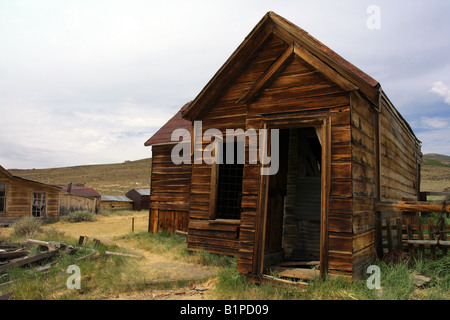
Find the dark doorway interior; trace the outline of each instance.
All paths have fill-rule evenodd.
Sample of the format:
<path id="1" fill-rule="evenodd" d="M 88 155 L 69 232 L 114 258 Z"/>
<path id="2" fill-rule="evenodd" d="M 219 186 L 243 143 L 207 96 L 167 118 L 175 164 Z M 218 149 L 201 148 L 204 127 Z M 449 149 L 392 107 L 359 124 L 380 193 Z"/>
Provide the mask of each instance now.
<path id="1" fill-rule="evenodd" d="M 308 278 L 314 274 L 319 265 L 320 260 L 321 194 L 322 148 L 316 129 L 312 127 L 306 128 L 296 128 L 280 130 L 280 171 L 275 175 L 269 177 L 269 182 L 265 239 L 264 265 L 269 272 L 275 271 L 280 275 L 284 274 L 288 277 Z"/>

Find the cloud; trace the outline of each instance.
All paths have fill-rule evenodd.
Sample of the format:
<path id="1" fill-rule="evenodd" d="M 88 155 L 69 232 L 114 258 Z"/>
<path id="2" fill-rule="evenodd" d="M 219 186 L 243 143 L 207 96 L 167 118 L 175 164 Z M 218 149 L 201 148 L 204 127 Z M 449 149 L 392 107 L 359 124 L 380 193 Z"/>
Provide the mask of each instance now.
<path id="1" fill-rule="evenodd" d="M 450 31 L 447 14 L 450 2 L 446 0 L 424 5 L 422 1 L 408 1 L 408 5 L 386 0 L 376 1 L 381 10 L 381 30 L 369 30 L 366 25 L 368 6 L 373 2 L 356 0 L 344 2 L 324 1 L 258 1 L 258 7 L 251 1 L 180 1 L 91 1 L 87 0 L 52 2 L 45 0 L 0 2 L 0 164 L 6 167 L 38 168 L 93 163 L 105 163 L 151 157 L 150 149 L 142 144 L 183 105 L 197 95 L 267 11 L 273 10 L 299 26 L 382 83 L 384 90 L 405 118 L 414 118 L 416 127 L 432 142 L 431 131 L 443 131 L 450 122 L 450 116 L 444 103 L 432 104 L 430 100 L 442 99 L 450 105 L 449 83 L 450 66 L 447 53 L 450 49 L 446 36 Z"/>
<path id="2" fill-rule="evenodd" d="M 450 87 L 442 82 L 440 81 L 439 81 L 432 84 L 432 88 L 429 91 L 435 93 L 444 98 L 444 101 L 445 103 L 450 105 Z"/>
<path id="3" fill-rule="evenodd" d="M 419 128 L 430 129 L 437 129 L 446 128 L 448 125 L 448 120 L 442 117 L 421 117 L 420 122 Z"/>

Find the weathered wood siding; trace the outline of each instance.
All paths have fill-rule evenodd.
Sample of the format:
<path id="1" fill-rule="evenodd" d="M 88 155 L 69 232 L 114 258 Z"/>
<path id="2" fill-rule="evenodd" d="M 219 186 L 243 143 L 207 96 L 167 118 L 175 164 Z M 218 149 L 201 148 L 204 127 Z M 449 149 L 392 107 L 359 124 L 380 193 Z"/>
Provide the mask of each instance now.
<path id="1" fill-rule="evenodd" d="M 177 230 L 188 231 L 189 211 L 189 195 L 191 176 L 191 165 L 182 164 L 178 165 L 174 164 L 171 159 L 171 152 L 174 144 L 167 144 L 165 145 L 156 145 L 152 146 L 152 166 L 151 179 L 150 216 L 149 231 L 155 233 L 163 230 L 171 233 Z"/>
<path id="2" fill-rule="evenodd" d="M 132 202 L 124 201 L 113 201 L 105 200 L 100 202 L 100 211 L 105 210 L 132 210 L 133 208 L 133 204 Z"/>
<path id="3" fill-rule="evenodd" d="M 288 48 L 288 44 L 272 34 L 255 54 L 238 78 L 233 81 L 228 88 L 203 119 L 203 130 L 210 128 L 226 129 L 227 128 L 259 129 L 263 126 L 262 115 L 279 114 L 290 112 L 328 112 L 331 120 L 331 168 L 332 172 L 330 202 L 330 210 L 328 218 L 329 228 L 329 250 L 328 263 L 330 271 L 352 273 L 352 196 L 350 108 L 350 94 L 344 91 L 299 57 L 292 57 L 272 83 L 261 91 L 256 99 L 247 105 L 238 102 L 246 93 L 252 85 L 274 62 Z M 189 237 L 189 247 L 193 246 L 193 239 L 197 248 L 203 245 L 213 246 L 214 251 L 222 253 L 238 253 L 239 257 L 238 271 L 246 273 L 254 270 L 255 237 L 257 216 L 260 179 L 259 166 L 246 164 L 244 170 L 242 208 L 239 237 L 234 240 L 216 241 L 225 235 L 222 230 L 211 231 L 200 238 Z M 198 223 L 207 228 L 211 223 L 209 196 L 211 171 L 211 166 L 194 164 L 192 171 L 191 206 L 191 219 L 189 233 L 196 232 Z"/>
<path id="4" fill-rule="evenodd" d="M 354 274 L 361 274 L 363 268 L 374 259 L 375 255 L 374 237 L 375 233 L 375 222 L 374 201 L 377 196 L 377 178 L 378 162 L 377 158 L 378 130 L 378 115 L 374 107 L 365 99 L 356 93 L 352 94 L 351 115 L 351 123 L 352 157 L 351 166 L 353 193 L 353 222 L 352 226 L 353 240 L 352 248 L 353 254 L 353 270 Z"/>
<path id="5" fill-rule="evenodd" d="M 417 179 L 418 173 L 418 164 L 421 158 L 420 151 L 416 142 L 411 133 L 407 129 L 405 124 L 400 118 L 397 111 L 393 109 L 389 101 L 384 96 L 381 100 L 380 133 L 380 152 L 381 188 L 380 201 L 395 201 L 402 200 L 403 197 L 418 197 L 418 183 Z"/>
<path id="6" fill-rule="evenodd" d="M 228 80 L 228 86 L 221 80 L 219 88 L 222 94 L 208 105 L 209 109 L 204 113 L 199 114 L 195 120 L 202 120 L 203 132 L 211 128 L 219 129 L 225 137 L 225 129 L 261 129 L 273 119 L 281 119 L 287 115 L 294 115 L 298 118 L 316 116 L 326 120 L 331 130 L 326 142 L 330 146 L 326 172 L 326 187 L 330 188 L 326 198 L 327 211 L 321 226 L 324 241 L 325 263 L 328 273 L 353 276 L 374 259 L 374 201 L 379 195 L 382 200 L 394 200 L 406 195 L 414 195 L 417 190 L 417 169 L 418 149 L 416 140 L 386 99 L 381 99 L 381 115 L 373 105 L 375 97 L 365 98 L 357 88 L 338 75 L 325 63 L 316 61 L 314 56 L 302 55 L 302 48 L 295 46 L 296 37 L 274 25 L 273 32 L 244 65 L 241 60 L 236 66 L 240 71 L 236 77 Z M 245 163 L 242 189 L 242 206 L 240 222 L 215 220 L 213 206 L 214 196 L 214 166 L 203 164 L 193 164 L 189 204 L 190 214 L 188 248 L 192 250 L 202 248 L 211 252 L 238 255 L 238 271 L 243 273 L 260 272 L 261 234 L 270 229 L 261 230 L 261 209 L 267 199 L 263 199 L 264 191 L 259 165 Z M 371 92 L 363 82 L 357 79 L 355 83 L 362 86 L 366 92 Z M 294 122 L 287 122 L 286 128 L 296 127 Z M 297 53 L 290 56 L 288 48 L 292 48 Z M 276 246 L 277 239 L 270 239 L 270 244 Z M 203 141 L 202 150 L 210 143 Z M 259 88 L 256 84 L 261 83 L 267 79 Z M 269 198 L 269 205 L 275 207 Z"/>
<path id="7" fill-rule="evenodd" d="M 328 113 L 331 120 L 331 169 L 332 173 L 330 189 L 330 209 L 328 219 L 329 223 L 328 238 L 328 268 L 330 273 L 341 271 L 351 272 L 352 268 L 351 259 L 352 252 L 351 248 L 352 234 L 347 231 L 351 226 L 351 202 L 347 203 L 350 207 L 337 209 L 334 205 L 334 201 L 338 201 L 342 204 L 344 199 L 351 199 L 352 195 L 350 164 L 351 160 L 350 117 L 350 98 L 349 93 L 345 92 L 300 58 L 296 56 L 270 85 L 259 94 L 258 98 L 249 105 L 249 114 L 247 120 L 247 128 L 262 128 L 261 114 L 279 114 L 291 112 L 323 112 Z M 253 255 L 255 227 L 256 223 L 254 219 L 257 209 L 256 205 L 243 212 L 244 219 L 252 223 L 241 227 L 241 236 L 247 239 L 246 251 L 239 252 L 240 256 L 240 272 L 250 272 L 254 262 Z M 253 179 L 252 183 L 258 183 L 258 175 Z M 346 209 L 350 215 L 344 215 Z"/>
<path id="8" fill-rule="evenodd" d="M 241 221 L 240 225 L 213 221 L 210 211 L 211 166 L 204 164 L 193 164 L 190 201 L 190 218 L 188 242 L 188 249 L 205 248 L 212 252 L 233 255 L 237 254 L 244 255 L 253 254 L 245 251 L 249 242 L 253 241 L 253 231 L 247 232 L 248 225 L 254 225 L 259 181 L 259 166 L 245 164 L 244 169 Z M 263 45 L 254 55 L 240 75 L 230 83 L 228 88 L 210 110 L 202 119 L 203 132 L 209 128 L 218 128 L 225 137 L 225 129 L 235 129 L 240 128 L 246 131 L 247 125 L 247 108 L 245 104 L 236 102 L 242 98 L 255 82 L 289 46 L 279 38 L 275 36 L 268 38 Z"/>
<path id="9" fill-rule="evenodd" d="M 57 220 L 59 216 L 58 214 L 59 210 L 59 196 L 60 192 L 54 188 L 45 186 L 44 184 L 37 183 L 16 178 L 4 178 L 0 177 L 0 182 L 6 183 L 6 212 L 0 214 L 0 221 L 16 221 L 23 217 L 32 215 L 32 209 L 33 193 L 45 193 L 46 197 L 45 210 L 45 215 L 42 219 Z"/>
<path id="10" fill-rule="evenodd" d="M 97 201 L 100 201 L 100 199 L 92 198 L 85 197 L 73 194 L 61 193 L 60 196 L 60 202 L 59 215 L 66 215 L 71 212 L 78 211 L 83 211 L 96 212 L 97 205 Z"/>

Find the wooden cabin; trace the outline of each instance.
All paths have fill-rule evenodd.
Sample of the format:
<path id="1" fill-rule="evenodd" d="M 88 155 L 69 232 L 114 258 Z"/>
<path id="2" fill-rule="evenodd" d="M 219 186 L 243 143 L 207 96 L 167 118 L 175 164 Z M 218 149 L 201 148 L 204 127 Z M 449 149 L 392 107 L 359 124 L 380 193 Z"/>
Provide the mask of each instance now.
<path id="1" fill-rule="evenodd" d="M 124 195 L 133 201 L 133 210 L 139 211 L 147 209 L 148 210 L 149 209 L 150 199 L 150 189 L 148 188 L 135 188 L 130 190 Z"/>
<path id="2" fill-rule="evenodd" d="M 23 217 L 31 216 L 48 221 L 57 220 L 59 217 L 59 197 L 62 190 L 58 187 L 14 176 L 9 172 L 0 166 L 0 225 L 10 225 Z"/>
<path id="3" fill-rule="evenodd" d="M 59 215 L 66 215 L 72 212 L 77 211 L 87 211 L 95 213 L 98 213 L 100 209 L 101 196 L 95 189 L 86 187 L 82 184 L 78 184 L 74 185 L 71 182 L 66 185 L 58 185 L 61 189 L 60 200 L 60 204 Z"/>
<path id="4" fill-rule="evenodd" d="M 211 142 L 200 139 L 208 129 L 218 129 L 225 138 L 227 129 L 255 130 L 259 132 L 263 129 L 279 133 L 279 169 L 275 175 L 261 175 L 261 169 L 269 165 L 250 163 L 249 139 L 245 140 L 246 160 L 244 164 L 194 163 L 177 167 L 169 160 L 172 143 L 153 144 L 153 162 L 150 230 L 154 232 L 168 227 L 176 209 L 182 207 L 184 213 L 189 212 L 188 250 L 205 250 L 214 253 L 238 256 L 238 271 L 244 274 L 261 275 L 271 268 L 296 268 L 299 279 L 307 275 L 312 265 L 322 276 L 326 274 L 339 274 L 355 278 L 360 277 L 375 258 L 375 201 L 400 201 L 404 197 L 417 197 L 419 192 L 421 153 L 420 143 L 409 126 L 392 104 L 378 82 L 301 29 L 273 12 L 268 12 L 191 103 L 183 107 L 178 116 L 192 123 L 202 121 L 201 134 L 192 129 L 193 142 L 192 159 L 198 149 L 204 152 Z M 268 144 L 258 144 L 258 151 L 267 152 L 271 143 L 270 138 Z M 237 144 L 236 140 L 224 139 L 223 144 Z"/>
<path id="5" fill-rule="evenodd" d="M 100 210 L 100 211 L 105 210 L 132 210 L 133 208 L 133 201 L 127 197 L 125 196 L 117 196 L 105 195 L 101 195 Z"/>

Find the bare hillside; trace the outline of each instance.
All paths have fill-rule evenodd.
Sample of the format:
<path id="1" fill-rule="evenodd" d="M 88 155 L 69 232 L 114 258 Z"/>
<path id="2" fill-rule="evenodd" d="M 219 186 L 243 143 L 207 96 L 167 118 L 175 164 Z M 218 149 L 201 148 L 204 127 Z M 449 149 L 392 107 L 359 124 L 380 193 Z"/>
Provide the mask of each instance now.
<path id="1" fill-rule="evenodd" d="M 96 189 L 99 193 L 107 195 L 122 195 L 132 188 L 148 188 L 150 184 L 151 158 L 133 161 L 127 161 L 123 163 L 95 165 L 85 165 L 68 167 L 45 169 L 33 169 L 25 170 L 11 169 L 9 170 L 13 175 L 49 184 L 61 185 L 71 182 L 74 184 L 85 184 L 86 187 L 90 187 Z"/>

